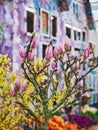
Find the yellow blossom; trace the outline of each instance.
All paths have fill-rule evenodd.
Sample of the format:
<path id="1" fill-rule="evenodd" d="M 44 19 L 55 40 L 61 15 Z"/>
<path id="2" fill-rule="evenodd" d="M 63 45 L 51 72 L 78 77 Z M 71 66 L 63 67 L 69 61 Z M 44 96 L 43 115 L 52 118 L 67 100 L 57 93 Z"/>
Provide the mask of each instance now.
<path id="1" fill-rule="evenodd" d="M 72 102 L 73 101 L 72 97 L 68 97 L 67 100 L 68 98 L 68 102 Z"/>
<path id="2" fill-rule="evenodd" d="M 88 112 L 95 113 L 97 112 L 97 109 L 89 106 L 90 105 L 83 105 L 85 106 L 81 107 L 81 111 L 84 113 Z"/>
<path id="3" fill-rule="evenodd" d="M 15 81 L 16 77 L 16 76 L 15 72 L 13 72 L 9 75 L 8 79 L 10 83 L 13 83 Z"/>
<path id="4" fill-rule="evenodd" d="M 34 68 L 35 72 L 39 72 L 43 67 L 43 59 L 39 58 L 35 60 L 34 61 Z"/>

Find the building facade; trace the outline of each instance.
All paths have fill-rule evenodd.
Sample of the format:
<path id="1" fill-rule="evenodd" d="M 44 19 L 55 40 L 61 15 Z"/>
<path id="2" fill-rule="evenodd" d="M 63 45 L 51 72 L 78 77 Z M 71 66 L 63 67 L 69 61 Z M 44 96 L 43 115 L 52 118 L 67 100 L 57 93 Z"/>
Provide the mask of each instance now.
<path id="1" fill-rule="evenodd" d="M 94 1 L 90 0 L 91 2 L 91 7 L 94 20 L 95 25 L 95 29 L 89 31 L 89 41 L 95 45 L 95 54 L 98 58 L 98 14 L 97 16 L 98 12 L 98 1 L 96 0 L 97 1 L 92 0 Z M 95 90 L 92 94 L 93 96 L 92 101 L 94 105 L 98 108 L 98 68 L 95 69 L 97 70 L 92 71 L 92 74 L 90 75 L 89 76 L 91 80 L 91 82 L 89 82 L 90 84 L 94 89 Z"/>
<path id="2" fill-rule="evenodd" d="M 2 40 L 0 44 L 3 46 L 1 50 L 2 53 L 6 53 L 6 52 L 10 55 L 11 51 L 12 52 L 13 58 L 12 58 L 14 65 L 18 70 L 18 63 L 20 62 L 18 54 L 18 50 L 19 44 L 25 44 L 27 43 L 26 38 L 27 40 L 31 36 L 32 32 L 39 33 L 40 37 L 38 42 L 38 46 L 35 52 L 36 52 L 36 56 L 44 57 L 45 49 L 47 45 L 51 40 L 54 46 L 57 42 L 59 42 L 63 43 L 66 35 L 71 39 L 72 46 L 73 46 L 77 54 L 81 49 L 88 41 L 88 29 L 86 17 L 85 12 L 84 5 L 82 0 L 71 0 L 67 2 L 64 0 L 63 4 L 61 0 L 20 0 L 10 1 L 6 0 L 5 2 L 0 2 L 0 8 L 1 12 L 0 16 L 2 20 L 1 21 L 0 25 L 1 29 Z M 7 52 L 7 49 L 8 49 L 9 52 Z M 5 35 L 7 36 L 2 36 Z"/>

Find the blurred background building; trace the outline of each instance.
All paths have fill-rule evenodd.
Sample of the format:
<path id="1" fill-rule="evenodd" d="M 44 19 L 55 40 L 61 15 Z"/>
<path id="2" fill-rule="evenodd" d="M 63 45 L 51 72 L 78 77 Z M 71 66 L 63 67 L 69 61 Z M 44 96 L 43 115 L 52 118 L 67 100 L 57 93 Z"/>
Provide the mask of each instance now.
<path id="1" fill-rule="evenodd" d="M 90 0 L 90 2 L 92 13 L 93 16 L 95 29 L 90 30 L 89 33 L 89 42 L 91 42 L 95 47 L 95 55 L 98 56 L 98 0 Z M 89 75 L 89 86 L 90 86 L 95 89 L 94 90 L 92 93 L 91 105 L 94 105 L 98 107 L 98 68 L 96 68 L 96 69 L 92 71 Z"/>

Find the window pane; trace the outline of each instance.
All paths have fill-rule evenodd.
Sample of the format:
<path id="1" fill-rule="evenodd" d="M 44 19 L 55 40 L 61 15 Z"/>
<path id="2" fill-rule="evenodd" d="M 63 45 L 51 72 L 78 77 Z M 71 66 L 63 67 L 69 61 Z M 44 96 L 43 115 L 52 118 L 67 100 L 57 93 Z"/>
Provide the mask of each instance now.
<path id="1" fill-rule="evenodd" d="M 74 40 L 76 40 L 76 31 L 74 31 Z"/>
<path id="2" fill-rule="evenodd" d="M 73 12 L 75 15 L 75 3 L 73 3 Z"/>
<path id="3" fill-rule="evenodd" d="M 71 37 L 71 29 L 67 27 L 66 28 L 66 34 L 70 39 Z"/>
<path id="4" fill-rule="evenodd" d="M 54 16 L 52 16 L 52 36 L 56 37 L 57 29 L 57 18 Z"/>
<path id="5" fill-rule="evenodd" d="M 85 32 L 83 32 L 82 36 L 82 40 L 85 41 L 86 35 L 85 37 Z"/>
<path id="6" fill-rule="evenodd" d="M 42 12 L 42 30 L 43 34 L 48 34 L 48 13 L 47 13 L 43 11 Z"/>
<path id="7" fill-rule="evenodd" d="M 81 37 L 81 34 L 82 33 L 78 32 L 78 37 L 77 35 L 78 39 L 79 41 Z"/>
<path id="8" fill-rule="evenodd" d="M 31 32 L 30 33 L 34 32 L 34 13 L 27 11 L 27 32 Z"/>
<path id="9" fill-rule="evenodd" d="M 76 17 L 78 20 L 78 5 L 76 3 Z"/>
<path id="10" fill-rule="evenodd" d="M 48 45 L 42 45 L 42 53 L 43 59 L 45 57 L 45 53 L 47 46 Z"/>
<path id="11" fill-rule="evenodd" d="M 79 17 L 79 6 L 78 8 L 79 5 L 77 3 L 73 3 L 73 12 L 78 20 Z"/>

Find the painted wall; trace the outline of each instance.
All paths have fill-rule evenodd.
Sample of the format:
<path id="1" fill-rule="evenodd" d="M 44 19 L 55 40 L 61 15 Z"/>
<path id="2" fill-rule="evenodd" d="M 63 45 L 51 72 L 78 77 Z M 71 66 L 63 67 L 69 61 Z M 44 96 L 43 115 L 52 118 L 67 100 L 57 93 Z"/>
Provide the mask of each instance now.
<path id="1" fill-rule="evenodd" d="M 71 37 L 72 45 L 73 47 L 78 46 L 80 49 L 82 44 L 85 45 L 88 41 L 88 30 L 86 20 L 85 12 L 82 0 L 72 0 L 68 1 L 69 9 L 69 11 L 60 12 L 58 5 L 57 0 L 15 0 L 12 2 L 1 2 L 0 5 L 1 14 L 0 12 L 1 25 L 0 23 L 2 33 L 4 37 L 2 39 L 0 44 L 2 49 L 1 52 L 2 53 L 8 53 L 11 57 L 11 51 L 12 53 L 13 64 L 14 70 L 16 70 L 20 68 L 19 62 L 20 63 L 21 63 L 21 59 L 19 56 L 19 44 L 25 44 L 26 42 L 29 38 L 27 34 L 26 27 L 26 7 L 28 7 L 28 6 L 32 8 L 35 14 L 35 22 L 34 26 L 35 32 L 38 32 L 40 36 L 37 42 L 38 42 L 39 45 L 36 50 L 36 54 L 34 55 L 41 56 L 42 56 L 42 44 L 48 44 L 52 39 L 52 42 L 55 46 L 56 42 L 60 42 L 63 43 L 65 38 L 66 33 L 65 24 L 66 23 L 70 25 L 71 25 L 72 31 L 72 39 Z M 49 18 L 48 22 L 50 23 L 48 29 L 49 27 L 49 34 L 47 38 L 47 36 L 43 36 L 41 32 L 41 8 L 46 10 L 47 12 L 48 10 Z M 73 36 L 73 30 L 74 28 L 78 29 L 81 31 L 85 30 L 87 32 L 86 35 L 87 39 L 86 39 L 85 43 L 81 41 L 83 40 L 78 41 L 74 41 Z M 57 35 L 56 39 L 53 39 L 51 35 L 51 16 L 52 14 L 56 16 L 57 18 Z M 73 12 L 73 3 L 74 1 L 80 5 L 81 5 L 81 10 L 79 10 L 79 20 L 76 19 L 76 17 Z"/>
<path id="2" fill-rule="evenodd" d="M 81 31 L 86 31 L 86 40 L 84 43 L 82 40 L 78 41 L 74 41 L 73 36 L 72 39 L 72 46 L 74 43 L 74 45 L 79 47 L 81 50 L 81 46 L 84 47 L 84 46 L 88 41 L 88 29 L 86 19 L 85 12 L 82 0 L 78 0 L 74 2 L 78 3 L 81 7 L 78 14 L 79 19 L 77 21 L 76 17 L 73 12 L 73 4 L 74 0 L 70 0 L 70 2 L 68 2 L 69 6 L 69 11 L 65 11 L 61 13 L 58 7 L 58 4 L 56 0 L 23 0 L 25 1 L 15 0 L 17 1 L 13 3 L 13 12 L 14 24 L 15 22 L 13 29 L 14 34 L 13 39 L 14 49 L 12 50 L 14 50 L 13 54 L 17 53 L 18 44 L 26 42 L 25 41 L 27 32 L 26 31 L 25 24 L 26 26 L 26 7 L 29 6 L 34 10 L 36 16 L 35 19 L 35 24 L 36 22 L 34 29 L 35 27 L 35 32 L 39 32 L 40 36 L 38 43 L 41 45 L 37 48 L 37 56 L 42 56 L 42 44 L 46 44 L 50 42 L 50 40 L 52 40 L 54 45 L 55 45 L 56 42 L 60 42 L 63 43 L 64 41 L 65 36 L 66 32 L 65 27 L 65 23 L 70 24 L 72 28 L 72 36 L 74 35 L 73 33 L 73 29 L 75 28 L 80 30 Z M 51 35 L 51 17 L 49 20 L 49 35 L 50 36 L 46 37 L 42 35 L 40 29 L 41 31 L 41 11 L 40 13 L 41 8 L 42 8 L 48 11 L 49 15 L 50 18 L 52 13 L 53 14 L 56 16 L 57 16 L 57 36 L 56 40 L 52 39 Z M 14 62 L 16 67 L 18 65 L 17 62 L 20 62 L 19 58 L 17 58 L 15 54 Z"/>
<path id="3" fill-rule="evenodd" d="M 21 62 L 21 58 L 20 60 L 18 53 L 19 45 L 20 43 L 23 44 L 26 42 L 26 39 L 29 39 L 28 35 L 26 31 L 26 7 L 28 7 L 28 6 L 32 8 L 35 14 L 35 22 L 34 26 L 35 32 L 39 33 L 40 36 L 38 41 L 37 41 L 40 46 L 37 47 L 36 54 L 34 54 L 40 57 L 41 56 L 42 58 L 42 44 L 47 44 L 52 40 L 55 45 L 57 41 L 61 41 L 62 43 L 62 39 L 64 35 L 62 31 L 63 26 L 62 23 L 62 16 L 59 14 L 61 14 L 57 5 L 57 2 L 54 0 L 25 0 L 21 2 L 22 1 L 18 0 L 17 1 L 13 3 L 13 17 L 14 21 L 13 32 L 14 32 L 13 39 L 13 59 L 14 69 L 18 69 L 19 68 L 19 64 L 17 63 Z M 41 8 L 46 10 L 47 12 L 48 10 L 49 17 L 49 21 L 48 19 L 49 25 L 49 36 L 43 36 L 41 32 Z M 51 34 L 51 14 L 55 14 L 53 15 L 57 16 L 57 36 L 56 40 L 52 39 Z"/>
<path id="4" fill-rule="evenodd" d="M 13 27 L 13 23 L 12 8 L 12 2 L 0 2 L 0 53 L 4 54 L 7 53 L 12 60 L 12 36 L 13 30 L 12 32 Z"/>

